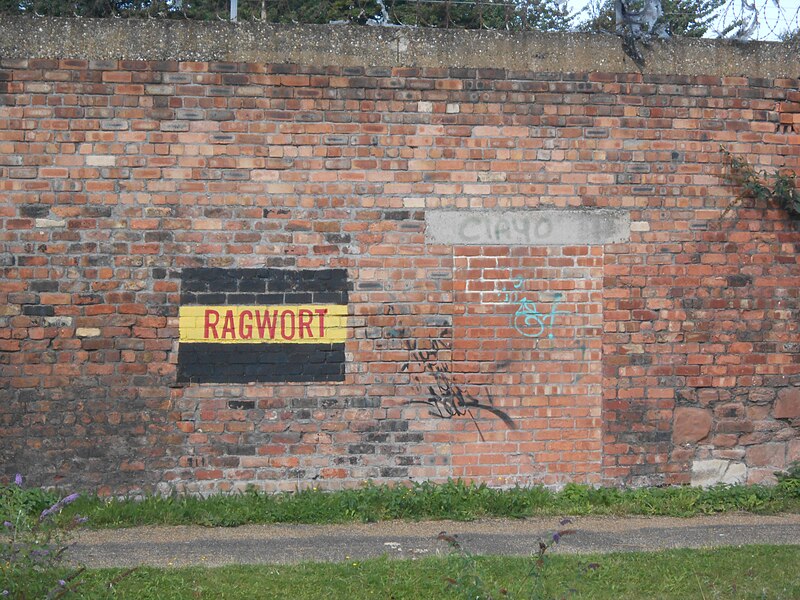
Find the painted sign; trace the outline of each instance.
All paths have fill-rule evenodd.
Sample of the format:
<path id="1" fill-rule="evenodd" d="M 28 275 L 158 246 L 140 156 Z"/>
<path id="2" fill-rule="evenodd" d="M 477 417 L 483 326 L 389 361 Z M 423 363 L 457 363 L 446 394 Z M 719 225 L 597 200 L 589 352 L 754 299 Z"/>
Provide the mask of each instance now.
<path id="1" fill-rule="evenodd" d="M 343 343 L 346 337 L 347 305 L 293 305 L 271 306 L 223 306 L 181 306 L 179 315 L 180 342 L 251 343 Z"/>
<path id="2" fill-rule="evenodd" d="M 298 381 L 340 381 L 344 379 L 344 343 L 347 337 L 348 287 L 346 271 L 341 269 L 303 270 L 195 268 L 182 271 L 181 305 L 179 311 L 178 381 L 193 383 L 228 383 Z"/>

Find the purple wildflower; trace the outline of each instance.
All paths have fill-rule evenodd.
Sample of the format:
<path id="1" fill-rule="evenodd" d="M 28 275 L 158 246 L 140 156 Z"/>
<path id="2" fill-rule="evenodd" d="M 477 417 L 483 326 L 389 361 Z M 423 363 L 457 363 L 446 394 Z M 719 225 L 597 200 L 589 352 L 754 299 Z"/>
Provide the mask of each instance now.
<path id="1" fill-rule="evenodd" d="M 23 478 L 21 474 L 17 473 L 15 476 L 15 477 L 14 481 L 17 486 L 21 487 L 23 482 Z"/>
<path id="2" fill-rule="evenodd" d="M 59 581 L 58 579 L 58 584 L 63 587 L 64 586 L 66 586 L 67 582 L 65 580 L 61 579 Z"/>
<path id="3" fill-rule="evenodd" d="M 558 543 L 560 541 L 561 535 L 561 534 L 557 532 L 552 535 L 552 539 L 554 543 Z"/>
<path id="4" fill-rule="evenodd" d="M 6 528 L 13 529 L 14 525 L 9 521 L 4 521 L 3 524 Z"/>
<path id="5" fill-rule="evenodd" d="M 89 518 L 84 516 L 76 516 L 74 520 L 75 525 L 76 524 L 82 524 L 88 522 Z"/>
<path id="6" fill-rule="evenodd" d="M 73 502 L 79 497 L 79 493 L 74 493 L 60 500 L 49 508 L 44 510 L 41 514 L 39 519 L 40 521 L 44 519 L 52 514 L 59 512 L 62 508 L 69 504 Z"/>

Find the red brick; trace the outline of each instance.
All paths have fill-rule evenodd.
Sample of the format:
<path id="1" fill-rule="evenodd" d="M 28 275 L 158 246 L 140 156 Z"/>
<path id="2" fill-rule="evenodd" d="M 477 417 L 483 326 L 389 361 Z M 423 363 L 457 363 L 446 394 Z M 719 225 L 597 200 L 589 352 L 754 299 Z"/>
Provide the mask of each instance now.
<path id="1" fill-rule="evenodd" d="M 800 158 L 785 149 L 786 133 L 775 133 L 775 97 L 781 124 L 798 126 L 800 98 L 785 79 L 763 84 L 764 98 L 753 98 L 747 77 L 664 76 L 657 86 L 641 74 L 593 74 L 587 78 L 598 97 L 618 98 L 617 106 L 573 99 L 580 82 L 533 72 L 511 82 L 501 70 L 480 71 L 482 103 L 472 105 L 461 96 L 474 81 L 448 69 L 397 68 L 387 77 L 292 65 L 132 61 L 101 63 L 67 60 L 9 62 L 11 104 L 0 134 L 0 188 L 11 200 L 0 212 L 7 254 L 0 291 L 8 326 L 0 331 L 0 374 L 13 396 L 34 393 L 40 406 L 56 411 L 48 422 L 79 423 L 104 440 L 148 439 L 146 453 L 102 460 L 97 472 L 73 474 L 78 482 L 116 492 L 131 484 L 121 469 L 132 469 L 138 479 L 196 486 L 195 491 L 226 490 L 254 479 L 272 491 L 295 485 L 284 469 L 298 469 L 332 487 L 352 486 L 364 478 L 400 482 L 419 475 L 440 480 L 461 475 L 487 482 L 563 484 L 570 481 L 619 484 L 684 483 L 697 445 L 739 456 L 746 445 L 754 478 L 770 471 L 791 421 L 800 417 L 795 388 L 782 387 L 799 372 L 789 349 L 800 341 L 789 324 L 800 267 L 791 248 L 800 241 L 781 211 L 751 203 L 733 204 L 739 192 L 723 180 L 719 142 L 760 168 L 798 171 Z M 349 268 L 352 311 L 346 382 L 320 386 L 298 383 L 182 387 L 175 380 L 181 269 L 199 267 Z M 450 247 L 425 243 L 424 208 L 522 208 L 622 208 L 635 224 L 630 242 L 601 246 Z M 427 366 L 413 365 L 406 339 L 429 351 L 431 339 L 444 340 L 435 362 L 450 387 L 508 413 L 515 430 L 485 408 L 449 419 L 432 418 L 423 402 L 439 384 Z M 521 335 L 512 322 L 518 305 L 506 298 L 521 275 L 529 301 L 547 315 L 555 291 L 565 294 L 560 313 L 537 337 Z M 543 114 L 531 114 L 530 99 L 511 90 L 521 81 L 535 91 Z M 32 447 L 53 436 L 37 421 L 25 433 Z M 241 397 L 257 402 L 253 410 L 230 410 L 226 401 Z M 696 107 L 696 86 L 708 86 L 709 106 Z M 76 327 L 100 328 L 97 338 L 75 338 Z M 87 163 L 87 156 L 116 156 L 108 167 Z M 21 448 L 20 433 L 4 432 L 3 444 Z M 12 401 L 0 413 L 1 419 L 20 420 Z M 431 102 L 430 119 L 420 123 L 419 102 Z M 355 463 L 346 462 L 349 447 L 361 447 Z M 251 448 L 246 437 L 258 430 L 259 447 Z M 558 147 L 549 147 L 550 127 L 558 132 Z M 38 219 L 67 220 L 61 228 Z M 76 432 L 65 444 L 85 443 Z M 726 132 L 708 125 L 725 121 Z"/>

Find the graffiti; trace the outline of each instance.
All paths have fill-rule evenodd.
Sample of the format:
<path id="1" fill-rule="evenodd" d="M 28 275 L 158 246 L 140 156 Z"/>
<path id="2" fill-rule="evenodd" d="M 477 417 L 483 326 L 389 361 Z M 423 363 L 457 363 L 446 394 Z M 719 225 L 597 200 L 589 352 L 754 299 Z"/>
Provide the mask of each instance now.
<path id="1" fill-rule="evenodd" d="M 514 290 L 505 294 L 505 302 L 517 304 L 517 309 L 512 318 L 512 323 L 515 330 L 525 337 L 538 338 L 548 329 L 548 339 L 555 337 L 552 330 L 557 315 L 571 314 L 568 311 L 558 310 L 558 305 L 563 296 L 559 293 L 555 293 L 549 313 L 542 313 L 537 310 L 536 305 L 524 296 L 520 297 L 524 284 L 523 277 L 515 277 Z"/>
<path id="2" fill-rule="evenodd" d="M 486 243 L 499 243 L 511 240 L 529 243 L 548 239 L 553 231 L 553 224 L 549 218 L 540 214 L 517 214 L 511 215 L 502 213 L 498 214 L 484 213 L 476 215 L 464 217 L 459 226 L 459 235 L 467 243 L 479 241 L 486 241 Z"/>
<path id="3" fill-rule="evenodd" d="M 455 382 L 448 365 L 439 359 L 439 350 L 450 350 L 446 343 L 433 339 L 429 350 L 418 349 L 416 341 L 406 340 L 406 347 L 410 354 L 410 360 L 402 365 L 401 371 L 410 371 L 415 368 L 422 371 L 412 377 L 421 388 L 425 389 L 425 398 L 410 400 L 408 404 L 423 404 L 428 406 L 430 415 L 438 418 L 447 419 L 467 416 L 473 421 L 482 441 L 486 441 L 472 411 L 485 410 L 501 419 L 505 426 L 513 430 L 516 426 L 509 416 L 502 410 L 494 406 L 494 401 L 488 389 L 484 389 L 485 399 L 474 395 Z M 423 383 L 419 375 L 427 375 L 428 383 Z"/>
<path id="4" fill-rule="evenodd" d="M 589 245 L 600 245 L 628 241 L 630 237 L 630 212 L 602 209 L 583 210 L 563 209 L 523 209 L 519 210 L 477 209 L 432 209 L 425 211 L 426 240 L 439 244 L 470 245 L 511 245 L 515 246 L 544 245 L 552 246 Z"/>

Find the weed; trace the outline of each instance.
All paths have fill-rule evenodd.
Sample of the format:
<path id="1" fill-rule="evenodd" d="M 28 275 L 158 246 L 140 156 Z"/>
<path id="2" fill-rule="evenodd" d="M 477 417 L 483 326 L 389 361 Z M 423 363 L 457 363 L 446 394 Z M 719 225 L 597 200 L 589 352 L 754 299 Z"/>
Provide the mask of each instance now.
<path id="1" fill-rule="evenodd" d="M 466 550 L 457 539 L 457 535 L 450 535 L 443 531 L 438 535 L 437 540 L 446 542 L 450 549 L 448 560 L 447 569 L 453 572 L 453 576 L 444 577 L 444 581 L 455 590 L 460 597 L 470 600 L 492 600 L 508 593 L 505 589 L 493 590 L 491 586 L 486 583 L 479 573 L 479 557 Z"/>
<path id="2" fill-rule="evenodd" d="M 60 598 L 70 591 L 79 571 L 65 572 L 60 568 L 62 555 L 68 546 L 66 540 L 68 531 L 84 522 L 83 517 L 75 516 L 65 528 L 57 524 L 54 518 L 63 508 L 77 499 L 78 493 L 60 499 L 52 493 L 33 488 L 29 489 L 23 488 L 23 477 L 18 474 L 13 485 L 0 489 L 0 507 L 3 517 L 3 530 L 0 539 L 0 567 L 2 574 L 0 585 L 2 595 L 14 598 L 40 597 L 45 598 Z"/>
<path id="3" fill-rule="evenodd" d="M 79 579 L 85 568 L 69 569 L 62 566 L 63 555 L 70 545 L 68 541 L 70 532 L 88 520 L 77 514 L 66 520 L 58 518 L 64 508 L 76 501 L 79 496 L 76 492 L 60 499 L 54 492 L 24 487 L 22 475 L 16 474 L 14 484 L 0 488 L 0 513 L 3 522 L 0 534 L 0 596 L 17 599 L 36 598 L 59 599 L 69 595 L 82 583 Z M 128 575 L 124 574 L 113 579 L 110 585 L 115 584 Z"/>
<path id="4" fill-rule="evenodd" d="M 673 516 L 683 517 L 729 511 L 747 511 L 759 513 L 800 512 L 800 478 L 786 477 L 776 486 L 721 485 L 709 488 L 679 487 L 627 489 L 598 488 L 571 483 L 558 493 L 540 486 L 498 489 L 457 480 L 439 484 L 427 482 L 401 486 L 389 486 L 367 483 L 360 488 L 331 492 L 310 487 L 294 493 L 271 494 L 253 489 L 233 495 L 218 494 L 203 498 L 179 495 L 146 497 L 142 499 L 106 499 L 83 496 L 65 509 L 65 515 L 57 518 L 65 521 L 77 514 L 90 516 L 92 527 L 123 527 L 145 525 L 172 525 L 235 526 L 251 523 L 319 523 L 372 522 L 398 519 L 415 520 L 472 520 L 489 517 L 520 518 L 535 516 L 582 515 L 595 514 Z"/>
<path id="5" fill-rule="evenodd" d="M 791 497 L 800 498 L 800 461 L 794 461 L 785 472 L 776 472 L 775 474 L 778 481 L 777 488 L 779 488 Z"/>
<path id="6" fill-rule="evenodd" d="M 445 582 L 465 600 L 497 600 L 501 598 L 512 600 L 513 596 L 507 587 L 499 587 L 488 583 L 480 574 L 480 558 L 466 550 L 456 536 L 442 531 L 436 539 L 447 543 L 450 549 L 448 566 L 454 575 L 445 577 Z M 563 537 L 576 533 L 576 529 L 562 529 L 555 532 L 546 540 L 539 539 L 536 547 L 530 558 L 530 562 L 527 572 L 527 585 L 523 585 L 520 594 L 532 600 L 548 598 L 547 588 L 548 568 L 550 560 L 549 549 L 560 542 Z M 561 526 L 571 523 L 572 519 L 566 518 L 560 521 Z M 592 563 L 587 567 L 593 570 L 599 567 L 598 563 Z"/>
<path id="7" fill-rule="evenodd" d="M 730 169 L 725 178 L 742 188 L 742 196 L 751 199 L 762 202 L 772 201 L 788 212 L 792 218 L 800 218 L 800 192 L 797 188 L 796 174 L 792 173 L 779 173 L 770 174 L 763 170 L 758 171 L 744 158 L 735 156 L 723 147 L 721 150 Z"/>
<path id="8" fill-rule="evenodd" d="M 793 461 L 790 465 L 785 471 L 780 472 L 776 472 L 775 474 L 779 482 L 782 482 L 792 480 L 800 480 L 800 461 Z"/>
<path id="9" fill-rule="evenodd" d="M 547 541 L 539 540 L 538 544 L 538 548 L 534 556 L 534 560 L 529 572 L 529 576 L 533 584 L 531 588 L 530 599 L 542 599 L 547 597 L 545 585 L 548 573 L 548 568 L 550 560 L 550 556 L 547 552 L 551 547 L 559 543 L 563 536 L 576 533 L 575 529 L 563 529 L 552 534 L 551 538 Z M 560 521 L 560 525 L 564 526 L 572 522 L 568 517 Z"/>

